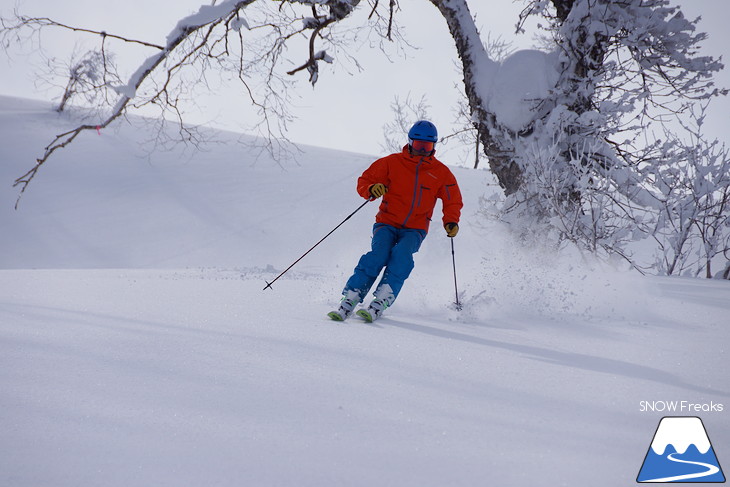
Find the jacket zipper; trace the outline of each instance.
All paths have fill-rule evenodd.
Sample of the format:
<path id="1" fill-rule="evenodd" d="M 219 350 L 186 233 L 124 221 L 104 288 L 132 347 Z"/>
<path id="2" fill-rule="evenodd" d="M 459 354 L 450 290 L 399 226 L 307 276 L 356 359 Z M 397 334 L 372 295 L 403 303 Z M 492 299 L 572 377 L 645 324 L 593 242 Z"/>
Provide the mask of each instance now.
<path id="1" fill-rule="evenodd" d="M 452 186 L 456 186 L 453 184 L 449 185 L 446 185 L 445 187 L 447 199 L 450 200 L 451 198 L 450 189 Z"/>
<path id="2" fill-rule="evenodd" d="M 416 201 L 418 195 L 419 183 L 419 170 L 423 162 L 424 158 L 422 156 L 416 166 L 415 175 L 415 181 L 413 195 L 410 209 L 405 219 L 402 224 L 402 226 L 404 229 L 408 221 L 414 209 Z"/>

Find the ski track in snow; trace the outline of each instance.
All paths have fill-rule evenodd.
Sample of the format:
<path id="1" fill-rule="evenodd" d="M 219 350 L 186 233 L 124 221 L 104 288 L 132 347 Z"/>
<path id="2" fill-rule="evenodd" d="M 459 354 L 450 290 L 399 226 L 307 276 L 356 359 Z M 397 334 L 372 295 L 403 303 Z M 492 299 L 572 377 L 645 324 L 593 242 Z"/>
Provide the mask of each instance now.
<path id="1" fill-rule="evenodd" d="M 680 475 L 671 477 L 667 477 L 648 480 L 643 482 L 663 483 L 661 482 L 675 482 L 700 478 L 712 475 L 720 471 L 720 469 L 713 465 L 701 462 L 682 460 L 683 459 L 674 458 L 674 455 L 679 453 L 672 453 L 667 456 L 668 459 L 674 462 L 700 466 L 708 469 L 707 471 L 691 474 Z"/>

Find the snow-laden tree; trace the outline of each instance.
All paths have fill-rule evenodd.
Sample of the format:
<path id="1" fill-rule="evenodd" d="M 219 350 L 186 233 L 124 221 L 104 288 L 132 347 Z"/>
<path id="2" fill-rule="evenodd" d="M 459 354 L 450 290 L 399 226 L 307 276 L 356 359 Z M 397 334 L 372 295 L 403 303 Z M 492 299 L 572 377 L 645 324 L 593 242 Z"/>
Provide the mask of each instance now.
<path id="1" fill-rule="evenodd" d="M 713 277 L 713 259 L 717 256 L 723 256 L 730 264 L 730 151 L 716 140 L 708 141 L 702 133 L 705 114 L 703 109 L 698 113 L 691 112 L 687 121 L 682 123 L 682 137 L 669 131 L 663 149 L 669 152 L 662 163 L 647 168 L 648 175 L 659 190 L 661 207 L 652 235 L 658 244 L 657 270 L 668 275 L 687 273 L 691 275 L 699 275 L 704 272 L 705 277 Z M 719 277 L 728 278 L 723 272 Z"/>
<path id="2" fill-rule="evenodd" d="M 491 168 L 507 194 L 507 218 L 525 235 L 552 232 L 558 241 L 569 240 L 588 250 L 622 254 L 626 242 L 646 233 L 646 221 L 659 212 L 661 198 L 644 171 L 645 166 L 680 164 L 681 160 L 664 159 L 668 152 L 656 150 L 663 143 L 652 136 L 653 130 L 663 134 L 662 126 L 697 103 L 722 93 L 712 85 L 712 75 L 723 67 L 719 61 L 699 54 L 700 43 L 707 35 L 695 32 L 697 22 L 685 19 L 678 7 L 669 7 L 669 0 L 536 0 L 527 2 L 522 18 L 538 15 L 548 20 L 553 49 L 549 51 L 518 51 L 497 64 L 485 52 L 465 1 L 433 1 L 447 21 L 463 64 L 466 95 Z"/>
<path id="3" fill-rule="evenodd" d="M 700 45 L 707 35 L 696 32 L 698 20 L 689 20 L 667 0 L 527 0 L 517 28 L 522 29 L 530 18 L 540 17 L 550 38 L 537 50 L 516 51 L 501 61 L 490 54 L 470 12 L 468 0 L 420 0 L 437 8 L 449 28 L 461 66 L 469 116 L 491 169 L 505 193 L 505 216 L 522 235 L 545 231 L 556 236 L 556 242 L 570 241 L 587 250 L 623 254 L 623 243 L 647 232 L 658 219 L 664 200 L 645 168 L 681 162 L 666 158 L 683 152 L 666 150 L 666 142 L 653 137 L 672 114 L 680 116 L 694 104 L 722 93 L 712 85 L 712 75 L 722 68 L 721 62 L 700 54 Z M 132 109 L 152 105 L 183 123 L 180 105 L 194 82 L 204 89 L 212 70 L 232 72 L 261 116 L 261 126 L 272 148 L 284 137 L 292 116 L 289 96 L 293 77 L 304 73 L 313 86 L 334 57 L 345 58 L 360 67 L 347 48 L 364 36 L 399 42 L 398 0 L 224 0 L 201 6 L 197 13 L 181 19 L 161 43 L 133 40 L 103 32 L 103 39 L 142 44 L 153 51 L 117 90 L 119 96 L 104 118 L 74 128 L 51 142 L 38 162 L 16 182 L 23 192 L 52 153 L 72 142 L 80 132 L 106 126 Z M 3 20 L 1 35 L 5 43 L 25 32 L 61 25 L 51 20 L 18 16 Z M 291 63 L 290 52 L 302 53 L 296 68 L 284 67 L 284 59 Z M 353 12 L 366 10 L 366 20 L 354 20 Z"/>
<path id="4" fill-rule="evenodd" d="M 117 75 L 112 54 L 101 51 L 92 50 L 85 53 L 78 59 L 73 55 L 70 65 L 64 67 L 68 78 L 65 84 L 62 96 L 56 110 L 62 112 L 70 101 L 80 98 L 88 105 L 96 106 L 104 102 L 97 97 L 104 97 L 105 101 L 109 99 L 109 88 L 122 82 Z M 54 70 L 59 69 L 54 66 Z"/>

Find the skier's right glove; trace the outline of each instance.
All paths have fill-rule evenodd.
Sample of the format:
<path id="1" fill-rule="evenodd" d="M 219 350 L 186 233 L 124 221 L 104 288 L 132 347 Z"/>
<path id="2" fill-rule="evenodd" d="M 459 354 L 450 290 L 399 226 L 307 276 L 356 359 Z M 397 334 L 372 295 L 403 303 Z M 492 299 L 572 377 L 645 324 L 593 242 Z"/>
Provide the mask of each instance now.
<path id="1" fill-rule="evenodd" d="M 448 237 L 452 238 L 456 236 L 459 230 L 459 227 L 457 223 L 453 222 L 449 222 L 449 223 L 444 224 L 444 228 L 446 231 Z"/>
<path id="2" fill-rule="evenodd" d="M 375 199 L 379 198 L 385 194 L 386 192 L 387 194 L 388 189 L 384 184 L 380 183 L 375 183 L 368 188 L 368 190 L 371 196 Z"/>

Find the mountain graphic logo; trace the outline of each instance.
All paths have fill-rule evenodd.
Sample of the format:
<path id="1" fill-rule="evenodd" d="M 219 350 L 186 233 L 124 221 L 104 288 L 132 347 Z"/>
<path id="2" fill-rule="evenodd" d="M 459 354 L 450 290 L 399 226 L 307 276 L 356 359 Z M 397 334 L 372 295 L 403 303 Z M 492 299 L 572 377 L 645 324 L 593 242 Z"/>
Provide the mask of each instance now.
<path id="1" fill-rule="evenodd" d="M 664 483 L 675 482 L 698 483 L 724 483 L 726 480 L 706 431 L 704 425 L 699 417 L 664 417 L 660 421 L 637 478 L 637 483 Z"/>

